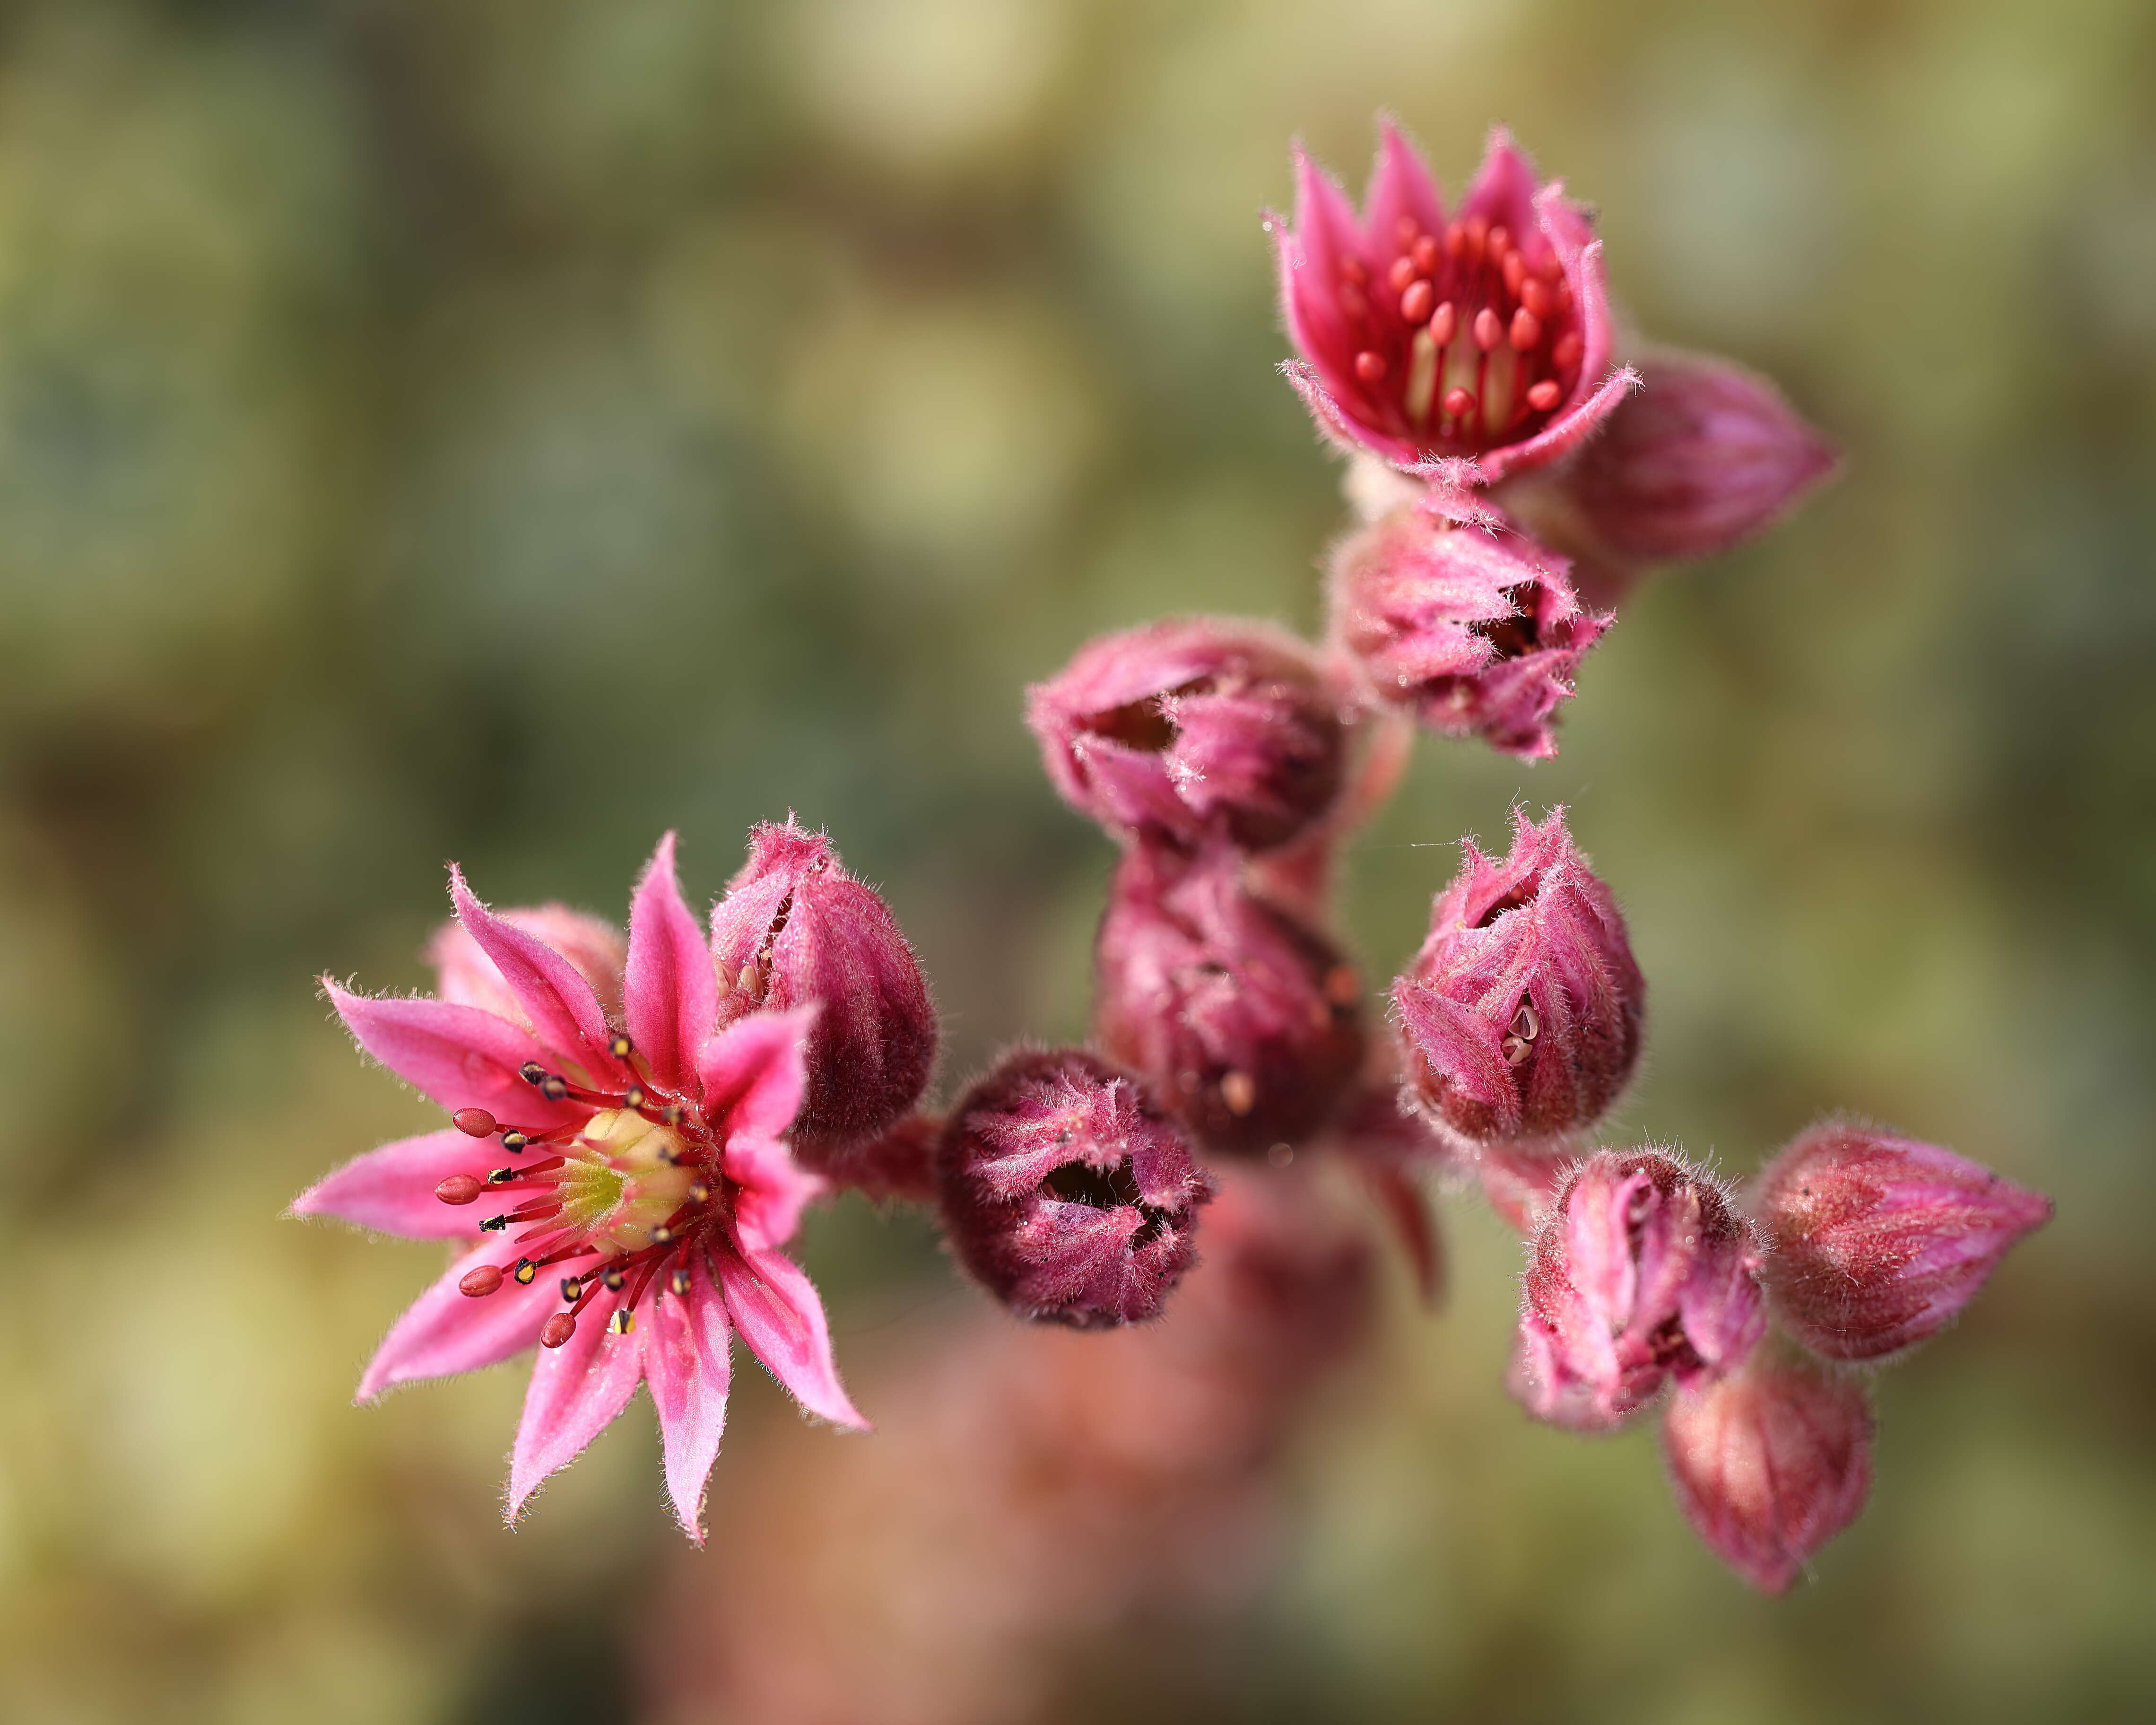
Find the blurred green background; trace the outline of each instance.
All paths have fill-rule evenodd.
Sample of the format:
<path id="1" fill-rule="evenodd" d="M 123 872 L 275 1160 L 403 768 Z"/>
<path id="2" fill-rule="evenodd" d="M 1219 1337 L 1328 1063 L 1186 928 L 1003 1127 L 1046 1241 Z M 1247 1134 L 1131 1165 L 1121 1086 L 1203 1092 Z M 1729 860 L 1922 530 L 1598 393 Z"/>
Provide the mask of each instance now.
<path id="1" fill-rule="evenodd" d="M 1018 721 L 1020 693 L 1091 631 L 1194 607 L 1317 621 L 1315 562 L 1339 521 L 1338 473 L 1282 382 L 1261 206 L 1286 203 L 1292 133 L 1358 184 L 1377 108 L 1397 110 L 1456 187 L 1498 117 L 1602 213 L 1614 286 L 1640 327 L 1767 370 L 1847 449 L 1846 477 L 1758 547 L 1654 583 L 1588 663 L 1553 765 L 1425 743 L 1399 800 L 1353 846 L 1345 919 L 1373 977 L 1398 967 L 1466 830 L 1498 837 L 1512 798 L 1563 802 L 1629 913 L 1655 1000 L 1650 1065 L 1621 1124 L 1743 1172 L 1820 1111 L 1852 1106 L 2048 1190 L 2060 1208 L 1953 1333 L 1881 1378 L 1875 1506 L 1787 1600 L 1753 1599 L 1701 1549 L 1668 1501 L 1648 1431 L 1592 1444 L 1527 1425 L 1500 1387 L 1518 1248 L 1476 1204 L 1450 1205 L 1455 1295 L 1434 1321 L 1394 1293 L 1380 1369 L 1295 1470 L 1295 1531 L 1241 1633 L 1250 1654 L 1175 1717 L 1673 1721 L 2156 1717 L 2156 12 L 2142 0 L 1595 4 L 1588 0 L 810 0 L 763 8 L 684 0 L 23 0 L 0 21 L 0 1169 L 14 1294 L 0 1341 L 0 1715 L 12 1721 L 601 1721 L 639 1717 L 639 1635 L 670 1566 L 727 1562 L 722 1457 L 708 1555 L 675 1554 L 646 1412 L 624 1420 L 507 1533 L 497 1495 L 521 1378 L 509 1368 L 352 1409 L 363 1358 L 439 1253 L 280 1219 L 288 1198 L 331 1163 L 429 1120 L 328 1022 L 314 975 L 415 987 L 451 855 L 497 903 L 560 897 L 615 915 L 659 832 L 679 825 L 691 896 L 718 890 L 752 821 L 798 809 L 890 894 L 947 1010 L 947 1085 L 1017 1033 L 1076 1034 L 1107 847 L 1052 800 Z M 924 1228 L 849 1203 L 817 1219 L 806 1250 L 856 1373 L 897 1312 L 968 1310 Z M 792 1419 L 767 1383 L 742 1371 L 738 1430 Z"/>

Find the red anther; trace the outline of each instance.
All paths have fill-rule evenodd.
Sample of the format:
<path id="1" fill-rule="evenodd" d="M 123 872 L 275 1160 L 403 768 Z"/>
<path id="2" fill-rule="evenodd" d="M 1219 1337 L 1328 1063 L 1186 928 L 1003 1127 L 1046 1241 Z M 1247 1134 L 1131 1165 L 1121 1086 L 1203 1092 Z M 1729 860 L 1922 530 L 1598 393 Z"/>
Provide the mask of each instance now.
<path id="1" fill-rule="evenodd" d="M 1396 219 L 1395 232 L 1399 243 L 1404 250 L 1411 248 L 1419 236 L 1419 228 L 1414 217 L 1403 215 Z"/>
<path id="2" fill-rule="evenodd" d="M 1445 241 L 1447 254 L 1456 262 L 1463 259 L 1467 244 L 1464 227 L 1456 220 L 1448 225 Z"/>
<path id="3" fill-rule="evenodd" d="M 461 1174 L 447 1177 L 436 1186 L 435 1195 L 442 1202 L 454 1205 L 465 1205 L 475 1201 L 482 1189 L 482 1183 L 472 1175 Z"/>
<path id="4" fill-rule="evenodd" d="M 452 1117 L 452 1123 L 459 1132 L 474 1137 L 486 1137 L 494 1135 L 498 1129 L 498 1124 L 494 1117 L 485 1110 L 476 1107 L 466 1107 L 456 1111 Z"/>
<path id="5" fill-rule="evenodd" d="M 1394 259 L 1388 273 L 1388 280 L 1395 292 L 1404 291 L 1416 274 L 1414 260 L 1410 256 L 1404 255 Z"/>
<path id="6" fill-rule="evenodd" d="M 1498 258 L 1511 246 L 1512 238 L 1509 228 L 1502 224 L 1493 226 L 1489 229 L 1487 244 L 1488 254 L 1494 259 Z"/>
<path id="7" fill-rule="evenodd" d="M 1561 260 L 1553 250 L 1544 254 L 1533 266 L 1536 273 L 1545 282 L 1553 285 L 1561 283 L 1563 278 L 1563 267 Z"/>
<path id="8" fill-rule="evenodd" d="M 572 1337 L 576 1328 L 576 1318 L 568 1312 L 557 1312 L 549 1317 L 541 1332 L 540 1339 L 542 1345 L 549 1348 L 559 1348 Z"/>
<path id="9" fill-rule="evenodd" d="M 1372 350 L 1364 350 L 1355 354 L 1354 368 L 1358 378 L 1365 384 L 1373 385 L 1383 381 L 1389 368 L 1385 357 Z"/>
<path id="10" fill-rule="evenodd" d="M 1504 331 L 1502 323 L 1495 311 L 1486 305 L 1477 312 L 1471 329 L 1476 346 L 1486 353 L 1495 349 L 1503 339 Z"/>
<path id="11" fill-rule="evenodd" d="M 1508 332 L 1511 346 L 1517 352 L 1527 352 L 1539 344 L 1543 333 L 1541 322 L 1532 312 L 1522 305 L 1513 316 Z"/>
<path id="12" fill-rule="evenodd" d="M 510 1220 L 520 1224 L 547 1219 L 559 1214 L 564 1207 L 562 1204 L 548 1197 L 542 1197 L 528 1202 L 511 1214 Z"/>
<path id="13" fill-rule="evenodd" d="M 1416 239 L 1410 252 L 1417 273 L 1425 275 L 1433 275 L 1443 255 L 1443 246 L 1436 236 L 1425 234 Z"/>
<path id="14" fill-rule="evenodd" d="M 1429 280 L 1419 278 L 1409 283 L 1401 295 L 1400 313 L 1404 321 L 1410 325 L 1422 323 L 1430 316 L 1435 304 L 1435 290 Z"/>
<path id="15" fill-rule="evenodd" d="M 1540 319 L 1547 320 L 1555 309 L 1554 295 L 1548 285 L 1538 278 L 1528 277 L 1522 281 L 1517 290 L 1522 305 Z"/>
<path id="16" fill-rule="evenodd" d="M 1516 297 L 1521 295 L 1527 279 L 1527 266 L 1524 255 L 1515 249 L 1505 254 L 1502 272 L 1507 291 Z"/>
<path id="17" fill-rule="evenodd" d="M 1553 367 L 1559 372 L 1570 370 L 1579 363 L 1584 353 L 1584 341 L 1579 332 L 1574 329 L 1558 337 L 1553 348 L 1551 357 Z"/>
<path id="18" fill-rule="evenodd" d="M 1360 257 L 1351 254 L 1342 258 L 1339 264 L 1339 273 L 1342 281 L 1359 286 L 1367 285 L 1369 278 L 1368 267 Z"/>
<path id="19" fill-rule="evenodd" d="M 1353 282 L 1342 284 L 1337 297 L 1342 311 L 1353 319 L 1359 321 L 1366 318 L 1368 311 L 1368 301 L 1363 290 Z"/>
<path id="20" fill-rule="evenodd" d="M 1451 300 L 1446 300 L 1438 305 L 1430 320 L 1429 329 L 1434 341 L 1440 347 L 1448 346 L 1458 331 L 1458 310 Z"/>
<path id="21" fill-rule="evenodd" d="M 1451 418 L 1464 419 L 1476 406 L 1476 397 L 1466 388 L 1456 387 L 1446 392 L 1442 404 L 1445 413 Z"/>
<path id="22" fill-rule="evenodd" d="M 1561 388 L 1555 381 L 1546 379 L 1533 385 L 1527 392 L 1527 400 L 1532 408 L 1539 412 L 1548 412 L 1556 407 L 1562 395 Z"/>
<path id="23" fill-rule="evenodd" d="M 1480 265 L 1485 256 L 1490 231 L 1487 218 L 1478 214 L 1467 218 L 1463 225 L 1463 231 L 1466 259 L 1471 265 Z"/>
<path id="24" fill-rule="evenodd" d="M 504 1273 L 501 1268 L 490 1265 L 483 1265 L 469 1271 L 459 1279 L 459 1286 L 461 1293 L 470 1297 L 483 1297 L 496 1291 L 504 1281 Z"/>

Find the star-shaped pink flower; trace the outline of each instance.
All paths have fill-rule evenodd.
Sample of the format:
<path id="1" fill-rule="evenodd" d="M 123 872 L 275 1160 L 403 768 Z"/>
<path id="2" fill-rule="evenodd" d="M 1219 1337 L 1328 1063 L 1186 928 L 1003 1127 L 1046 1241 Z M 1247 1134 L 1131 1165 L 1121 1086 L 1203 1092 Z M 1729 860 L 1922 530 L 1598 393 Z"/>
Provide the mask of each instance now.
<path id="1" fill-rule="evenodd" d="M 364 997 L 324 979 L 330 999 L 360 1047 L 452 1113 L 453 1127 L 388 1144 L 341 1167 L 294 1201 L 295 1214 L 332 1215 L 391 1234 L 471 1243 L 394 1325 L 362 1378 L 360 1401 L 408 1381 L 474 1370 L 541 1345 L 512 1454 L 506 1512 L 512 1520 L 544 1478 L 578 1455 L 647 1382 L 659 1414 L 668 1489 L 682 1527 L 700 1543 L 704 1485 L 721 1441 L 734 1332 L 809 1411 L 842 1425 L 865 1428 L 836 1374 L 824 1310 L 812 1284 L 782 1248 L 821 1183 L 796 1168 L 784 1138 L 804 1094 L 804 1049 L 815 1009 L 754 1013 L 716 1032 L 720 988 L 709 945 L 679 891 L 669 834 L 635 891 L 625 955 L 605 925 L 554 907 L 495 914 L 479 902 L 452 866 L 455 916 L 433 947 L 446 999 Z"/>

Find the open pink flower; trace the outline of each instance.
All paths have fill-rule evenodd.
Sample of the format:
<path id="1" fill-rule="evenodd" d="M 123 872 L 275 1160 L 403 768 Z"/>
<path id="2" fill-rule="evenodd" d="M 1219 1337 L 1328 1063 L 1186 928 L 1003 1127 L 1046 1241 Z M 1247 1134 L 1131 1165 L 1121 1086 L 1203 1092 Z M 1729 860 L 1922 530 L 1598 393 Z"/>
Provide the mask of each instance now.
<path id="1" fill-rule="evenodd" d="M 393 1235 L 468 1240 L 471 1245 L 395 1324 L 362 1378 L 361 1401 L 407 1381 L 472 1371 L 541 1343 L 512 1455 L 507 1512 L 512 1519 L 545 1477 L 575 1457 L 648 1381 L 660 1417 L 668 1487 L 680 1523 L 698 1541 L 704 1484 L 721 1440 L 733 1331 L 808 1410 L 839 1425 L 865 1426 L 838 1379 L 820 1300 L 800 1268 L 780 1250 L 820 1183 L 796 1168 L 783 1137 L 802 1103 L 813 1009 L 752 1014 L 715 1033 L 718 987 L 711 951 L 678 889 L 669 834 L 636 889 L 622 968 L 598 968 L 609 948 L 588 918 L 547 928 L 587 937 L 557 947 L 530 931 L 570 912 L 489 911 L 451 870 L 457 926 L 437 939 L 445 993 L 492 999 L 499 1012 L 447 999 L 363 997 L 324 979 L 331 1002 L 361 1047 L 452 1114 L 453 1128 L 391 1143 L 344 1165 L 294 1201 L 295 1214 L 333 1215 Z"/>
<path id="2" fill-rule="evenodd" d="M 1543 182 L 1502 127 L 1492 131 L 1481 166 L 1455 214 L 1450 217 L 1423 158 L 1388 119 L 1360 216 L 1338 186 L 1299 150 L 1296 219 L 1268 218 L 1276 242 L 1284 321 L 1303 360 L 1286 368 L 1324 431 L 1337 442 L 1410 470 L 1440 460 L 1471 464 L 1452 470 L 1471 483 L 1494 484 L 1511 473 L 1543 465 L 1574 449 L 1617 405 L 1636 379 L 1611 364 L 1614 335 L 1600 247 L 1585 209 L 1565 198 L 1560 182 Z"/>

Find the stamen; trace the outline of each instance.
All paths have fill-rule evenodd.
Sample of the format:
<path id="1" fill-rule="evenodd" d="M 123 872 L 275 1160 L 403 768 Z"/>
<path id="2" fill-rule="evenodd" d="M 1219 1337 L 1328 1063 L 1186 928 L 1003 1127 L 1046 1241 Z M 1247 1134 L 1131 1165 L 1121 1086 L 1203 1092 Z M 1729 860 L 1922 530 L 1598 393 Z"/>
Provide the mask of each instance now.
<path id="1" fill-rule="evenodd" d="M 675 1266 L 670 1274 L 670 1287 L 675 1296 L 685 1298 L 688 1295 L 690 1288 L 690 1272 L 686 1266 Z"/>
<path id="2" fill-rule="evenodd" d="M 616 1033 L 608 1042 L 608 1052 L 618 1060 L 627 1060 L 634 1051 L 634 1045 L 631 1040 L 626 1034 Z"/>
<path id="3" fill-rule="evenodd" d="M 1555 310 L 1554 295 L 1548 285 L 1538 278 L 1525 279 L 1517 291 L 1523 306 L 1540 319 L 1547 320 Z"/>
<path id="4" fill-rule="evenodd" d="M 512 1276 L 519 1285 L 530 1286 L 536 1278 L 536 1267 L 531 1259 L 521 1257 L 513 1267 Z"/>
<path id="5" fill-rule="evenodd" d="M 1426 276 L 1434 275 L 1443 254 L 1440 241 L 1434 235 L 1424 234 L 1417 238 L 1410 249 L 1410 254 L 1417 274 Z"/>
<path id="6" fill-rule="evenodd" d="M 569 1091 L 569 1086 L 564 1078 L 557 1075 L 548 1074 L 544 1076 L 539 1086 L 542 1093 L 547 1100 L 558 1101 L 566 1099 Z"/>
<path id="7" fill-rule="evenodd" d="M 548 1317 L 541 1332 L 540 1339 L 542 1345 L 551 1349 L 560 1348 L 573 1337 L 576 1327 L 576 1317 L 567 1312 L 557 1312 Z"/>
<path id="8" fill-rule="evenodd" d="M 510 1224 L 511 1217 L 506 1214 L 483 1219 L 480 1224 L 483 1231 L 500 1232 L 505 1230 Z"/>
<path id="9" fill-rule="evenodd" d="M 1544 380 L 1532 386 L 1527 392 L 1527 399 L 1530 406 L 1537 411 L 1548 412 L 1556 407 L 1562 393 L 1561 387 L 1553 380 Z"/>
<path id="10" fill-rule="evenodd" d="M 1486 305 L 1477 311 L 1472 327 L 1472 333 L 1476 346 L 1486 353 L 1494 350 L 1503 338 L 1503 326 L 1495 312 Z"/>
<path id="11" fill-rule="evenodd" d="M 483 1265 L 469 1271 L 459 1279 L 459 1286 L 461 1293 L 470 1297 L 481 1297 L 490 1295 L 498 1290 L 504 1280 L 503 1271 L 496 1266 Z"/>
<path id="12" fill-rule="evenodd" d="M 1455 387 L 1447 392 L 1443 401 L 1444 412 L 1448 417 L 1456 419 L 1464 419 L 1476 407 L 1476 397 L 1464 388 Z"/>
<path id="13" fill-rule="evenodd" d="M 1342 258 L 1339 264 L 1339 273 L 1344 281 L 1358 285 L 1368 285 L 1368 274 L 1367 266 L 1360 257 L 1351 254 Z"/>
<path id="14" fill-rule="evenodd" d="M 451 1205 L 465 1205 L 475 1201 L 482 1189 L 480 1182 L 471 1175 L 459 1174 L 446 1178 L 435 1187 L 435 1195 L 440 1201 Z"/>
<path id="15" fill-rule="evenodd" d="M 1517 351 L 1524 353 L 1539 345 L 1543 334 L 1542 324 L 1536 316 L 1523 306 L 1514 314 L 1508 333 L 1511 346 Z"/>
<path id="16" fill-rule="evenodd" d="M 549 1076 L 545 1068 L 536 1061 L 527 1061 L 519 1067 L 519 1076 L 525 1081 L 536 1086 L 540 1085 Z"/>
<path id="17" fill-rule="evenodd" d="M 1404 321 L 1410 325 L 1422 323 L 1429 318 L 1435 305 L 1435 289 L 1428 280 L 1419 277 L 1410 281 L 1401 295 L 1400 314 Z"/>
<path id="18" fill-rule="evenodd" d="M 1584 353 L 1584 341 L 1578 331 L 1573 330 L 1558 337 L 1552 350 L 1551 360 L 1554 368 L 1560 372 L 1570 370 L 1579 363 Z"/>
<path id="19" fill-rule="evenodd" d="M 624 1286 L 624 1278 L 623 1271 L 617 1266 L 609 1265 L 602 1272 L 602 1281 L 606 1289 L 610 1291 L 619 1291 Z"/>
<path id="20" fill-rule="evenodd" d="M 1404 255 L 1394 259 L 1388 273 L 1388 280 L 1395 292 L 1404 292 L 1415 276 L 1415 266 L 1412 256 Z"/>
<path id="21" fill-rule="evenodd" d="M 634 1329 L 634 1317 L 627 1307 L 617 1308 L 608 1320 L 608 1327 L 613 1334 L 626 1336 Z"/>
<path id="22" fill-rule="evenodd" d="M 487 1177 L 487 1183 L 498 1186 L 506 1184 L 517 1178 L 521 1171 L 513 1166 L 505 1166 L 490 1171 Z"/>
<path id="23" fill-rule="evenodd" d="M 497 1124 L 493 1116 L 485 1109 L 475 1107 L 466 1107 L 456 1111 L 452 1116 L 452 1124 L 460 1132 L 472 1137 L 485 1137 L 492 1136 L 497 1129 Z"/>
<path id="24" fill-rule="evenodd" d="M 1383 356 L 1372 350 L 1366 349 L 1358 352 L 1354 358 L 1354 370 L 1358 379 L 1367 385 L 1374 385 L 1383 381 L 1388 372 L 1389 366 Z"/>
<path id="25" fill-rule="evenodd" d="M 700 1205 L 709 1202 L 712 1190 L 706 1183 L 698 1180 L 690 1185 L 688 1194 L 690 1203 Z"/>
<path id="26" fill-rule="evenodd" d="M 1406 410 L 1410 418 L 1419 423 L 1425 419 L 1435 397 L 1438 376 L 1438 347 L 1427 328 L 1416 330 L 1412 341 L 1409 377 L 1405 400 Z M 1416 286 L 1427 287 L 1427 283 L 1417 283 Z"/>
<path id="27" fill-rule="evenodd" d="M 645 1092 L 640 1086 L 631 1085 L 624 1093 L 622 1099 L 624 1106 L 630 1110 L 641 1110 L 646 1099 Z"/>
<path id="28" fill-rule="evenodd" d="M 562 1297 L 565 1302 L 573 1305 L 581 1298 L 583 1285 L 578 1277 L 571 1276 L 562 1278 L 560 1282 Z"/>
<path id="29" fill-rule="evenodd" d="M 1517 298 L 1522 295 L 1527 279 L 1527 266 L 1524 255 L 1517 249 L 1507 253 L 1502 268 L 1502 278 L 1507 292 Z"/>
<path id="30" fill-rule="evenodd" d="M 1453 301 L 1448 300 L 1440 304 L 1430 320 L 1429 332 L 1435 343 L 1441 347 L 1450 343 L 1458 331 L 1458 311 Z"/>
<path id="31" fill-rule="evenodd" d="M 665 1224 L 659 1224 L 651 1229 L 651 1239 L 655 1245 L 664 1245 L 671 1244 L 675 1238 L 674 1230 Z"/>
<path id="32" fill-rule="evenodd" d="M 1256 1097 L 1255 1081 L 1250 1075 L 1238 1070 L 1228 1071 L 1220 1081 L 1219 1089 L 1222 1100 L 1230 1112 L 1239 1117 L 1248 1115 L 1255 1106 Z"/>
<path id="33" fill-rule="evenodd" d="M 503 1135 L 502 1142 L 505 1148 L 512 1153 L 521 1153 L 531 1141 L 527 1136 L 521 1132 L 512 1130 Z"/>

